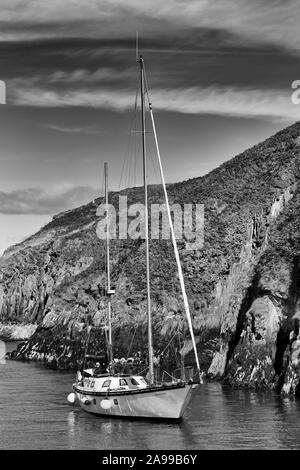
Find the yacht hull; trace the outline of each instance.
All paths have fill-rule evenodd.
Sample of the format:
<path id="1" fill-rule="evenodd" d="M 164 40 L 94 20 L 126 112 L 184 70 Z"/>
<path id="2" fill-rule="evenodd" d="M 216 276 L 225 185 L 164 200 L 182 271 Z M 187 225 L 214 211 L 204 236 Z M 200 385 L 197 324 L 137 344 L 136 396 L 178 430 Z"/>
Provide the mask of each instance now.
<path id="1" fill-rule="evenodd" d="M 185 384 L 180 386 L 162 387 L 158 387 L 135 391 L 117 392 L 111 391 L 108 393 L 91 392 L 75 385 L 73 387 L 79 401 L 81 408 L 87 412 L 99 415 L 132 418 L 176 419 L 180 419 L 183 415 L 190 400 L 192 393 L 192 389 L 197 385 L 189 384 Z"/>

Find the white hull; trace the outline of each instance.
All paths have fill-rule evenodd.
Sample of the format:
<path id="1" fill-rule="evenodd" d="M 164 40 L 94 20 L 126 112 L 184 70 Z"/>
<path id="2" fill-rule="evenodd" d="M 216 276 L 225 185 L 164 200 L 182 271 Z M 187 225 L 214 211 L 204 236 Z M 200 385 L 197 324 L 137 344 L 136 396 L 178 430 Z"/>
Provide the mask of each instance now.
<path id="1" fill-rule="evenodd" d="M 87 390 L 82 387 L 74 385 L 74 389 L 80 404 L 81 408 L 88 412 L 100 415 L 121 417 L 134 418 L 178 419 L 182 417 L 191 397 L 192 389 L 197 385 L 186 384 L 181 386 L 165 387 L 159 387 L 152 389 L 147 389 L 136 392 L 131 391 L 121 392 L 117 392 L 111 391 L 106 394 L 92 394 Z"/>

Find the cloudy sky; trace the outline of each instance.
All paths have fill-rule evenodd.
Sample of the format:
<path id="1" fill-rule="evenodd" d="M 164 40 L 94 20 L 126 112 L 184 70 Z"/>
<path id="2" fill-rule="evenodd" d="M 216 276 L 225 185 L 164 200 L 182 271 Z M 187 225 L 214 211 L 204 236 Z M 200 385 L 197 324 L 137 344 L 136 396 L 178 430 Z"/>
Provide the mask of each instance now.
<path id="1" fill-rule="evenodd" d="M 0 79 L 5 81 L 7 89 L 7 104 L 0 107 L 0 252 L 10 244 L 35 231 L 57 212 L 86 203 L 103 191 L 103 161 L 109 161 L 111 189 L 140 183 L 138 131 L 134 109 L 138 72 L 135 60 L 135 30 L 139 31 L 139 44 L 145 60 L 151 99 L 155 114 L 167 182 L 176 181 L 204 174 L 221 163 L 299 119 L 300 107 L 291 103 L 291 83 L 300 78 L 300 6 L 298 0 L 125 0 L 51 0 L 0 0 Z M 157 182 L 156 172 L 152 164 L 152 151 L 149 143 L 150 181 Z"/>

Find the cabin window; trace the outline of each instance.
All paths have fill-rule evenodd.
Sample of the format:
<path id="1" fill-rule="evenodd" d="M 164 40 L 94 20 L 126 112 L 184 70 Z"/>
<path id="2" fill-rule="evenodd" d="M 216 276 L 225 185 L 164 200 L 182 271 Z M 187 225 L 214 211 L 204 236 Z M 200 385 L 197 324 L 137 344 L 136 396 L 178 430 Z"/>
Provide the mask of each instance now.
<path id="1" fill-rule="evenodd" d="M 127 386 L 128 385 L 126 380 L 124 379 L 120 379 L 119 381 L 119 385 L 122 386 Z"/>
<path id="2" fill-rule="evenodd" d="M 111 383 L 111 380 L 105 380 L 102 386 L 102 388 L 107 387 L 109 387 Z"/>
<path id="3" fill-rule="evenodd" d="M 116 399 L 114 399 L 114 404 L 117 405 L 118 405 L 118 400 Z"/>
<path id="4" fill-rule="evenodd" d="M 93 404 L 97 405 L 96 404 L 96 399 L 94 397 L 93 402 Z"/>
<path id="5" fill-rule="evenodd" d="M 130 379 L 130 380 L 133 386 L 134 385 L 136 386 L 140 384 L 133 378 Z"/>

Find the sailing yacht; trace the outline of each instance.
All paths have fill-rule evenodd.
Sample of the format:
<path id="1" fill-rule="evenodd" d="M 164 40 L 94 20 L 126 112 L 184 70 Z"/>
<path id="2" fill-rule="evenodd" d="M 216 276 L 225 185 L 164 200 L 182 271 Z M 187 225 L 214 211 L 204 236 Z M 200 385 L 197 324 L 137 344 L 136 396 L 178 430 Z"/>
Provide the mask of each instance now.
<path id="1" fill-rule="evenodd" d="M 72 404 L 76 399 L 84 411 L 100 415 L 129 418 L 181 419 L 191 398 L 193 389 L 202 383 L 200 368 L 189 307 L 179 255 L 177 247 L 167 192 L 163 172 L 154 119 L 152 106 L 149 99 L 149 93 L 146 89 L 146 82 L 144 61 L 142 55 L 138 59 L 140 78 L 142 141 L 145 217 L 146 272 L 147 290 L 148 338 L 148 361 L 149 369 L 146 378 L 141 375 L 129 374 L 118 374 L 113 366 L 111 298 L 114 292 L 110 287 L 109 230 L 107 229 L 106 247 L 107 267 L 108 326 L 108 361 L 109 365 L 107 370 L 84 369 L 77 373 L 77 379 L 73 386 L 74 392 L 69 395 L 68 399 Z M 148 104 L 155 142 L 160 171 L 166 204 L 169 223 L 183 299 L 199 377 L 199 381 L 187 380 L 185 378 L 177 379 L 173 376 L 169 382 L 156 383 L 154 376 L 154 361 L 152 339 L 152 317 L 151 312 L 149 243 L 148 226 L 146 141 L 145 118 L 146 94 L 148 99 Z M 108 209 L 108 166 L 105 163 L 105 201 Z M 108 219 L 108 210 L 105 212 Z"/>

